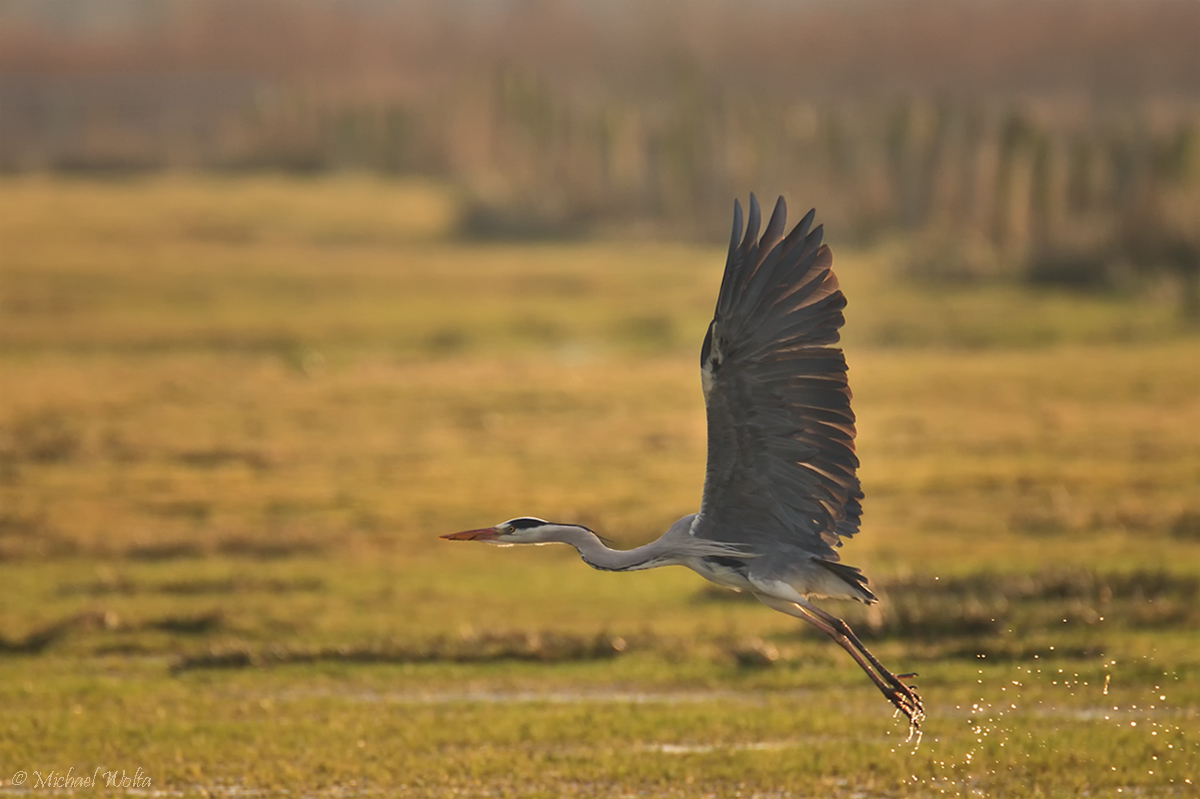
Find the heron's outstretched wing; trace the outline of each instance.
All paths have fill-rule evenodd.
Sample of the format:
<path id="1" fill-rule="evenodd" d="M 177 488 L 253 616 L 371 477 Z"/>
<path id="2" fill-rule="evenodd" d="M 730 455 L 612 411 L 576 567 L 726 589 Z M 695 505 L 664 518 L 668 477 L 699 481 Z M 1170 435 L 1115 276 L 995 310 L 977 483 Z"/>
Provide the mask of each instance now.
<path id="1" fill-rule="evenodd" d="M 813 210 L 785 237 L 786 206 L 781 197 L 760 240 L 760 208 L 751 194 L 748 224 L 743 238 L 741 204 L 736 204 L 730 251 L 714 315 L 703 345 L 701 359 L 708 422 L 708 456 L 703 502 L 692 532 L 703 538 L 747 545 L 750 551 L 785 569 L 792 562 L 812 560 L 838 561 L 836 546 L 859 529 L 862 495 L 856 474 L 855 423 L 843 352 L 836 347 L 846 302 L 833 271 L 831 250 L 821 244 L 822 227 L 811 230 Z"/>

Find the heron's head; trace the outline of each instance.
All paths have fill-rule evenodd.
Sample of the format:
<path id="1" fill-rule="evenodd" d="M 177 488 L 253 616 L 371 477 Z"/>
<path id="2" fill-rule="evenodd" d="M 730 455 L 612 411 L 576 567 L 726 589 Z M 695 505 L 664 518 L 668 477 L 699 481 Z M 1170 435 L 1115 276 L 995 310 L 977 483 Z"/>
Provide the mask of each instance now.
<path id="1" fill-rule="evenodd" d="M 562 541 L 561 532 L 571 528 L 587 530 L 578 525 L 561 524 L 532 517 L 519 517 L 504 522 L 493 527 L 470 530 L 443 535 L 442 539 L 462 541 L 482 541 L 498 545 L 533 544 L 552 543 Z"/>

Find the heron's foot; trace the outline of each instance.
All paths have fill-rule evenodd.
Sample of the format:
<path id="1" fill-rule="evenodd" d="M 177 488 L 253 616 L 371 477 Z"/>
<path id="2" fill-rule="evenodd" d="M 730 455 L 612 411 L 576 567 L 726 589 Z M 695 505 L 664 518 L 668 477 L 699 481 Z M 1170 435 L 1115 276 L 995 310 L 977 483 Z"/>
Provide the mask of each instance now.
<path id="1" fill-rule="evenodd" d="M 915 688 L 904 683 L 902 679 L 916 675 L 896 675 L 888 673 L 883 676 L 890 687 L 882 692 L 899 712 L 909 719 L 910 727 L 910 738 L 915 734 L 919 736 L 922 722 L 925 717 L 923 703 Z"/>

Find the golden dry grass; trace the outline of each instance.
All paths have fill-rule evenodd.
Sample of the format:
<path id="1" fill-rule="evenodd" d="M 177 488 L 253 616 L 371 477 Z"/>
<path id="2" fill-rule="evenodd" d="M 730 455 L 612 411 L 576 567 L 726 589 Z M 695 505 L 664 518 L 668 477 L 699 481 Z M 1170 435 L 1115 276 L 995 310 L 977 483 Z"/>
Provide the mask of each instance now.
<path id="1" fill-rule="evenodd" d="M 436 187 L 357 180 L 170 178 L 118 183 L 14 180 L 0 184 L 0 581 L 0 661 L 12 726 L 0 734 L 5 759 L 128 760 L 140 752 L 168 784 L 193 793 L 235 780 L 264 789 L 349 788 L 365 776 L 405 794 L 605 795 L 614 784 L 665 796 L 752 789 L 925 795 L 975 784 L 1003 793 L 1041 784 L 1044 796 L 1135 787 L 1146 795 L 1186 796 L 1187 759 L 1157 741 L 1195 746 L 1182 731 L 1197 711 L 1196 579 L 1200 578 L 1200 341 L 1174 329 L 1170 307 L 993 287 L 931 288 L 902 283 L 889 265 L 893 250 L 837 254 L 850 305 L 847 334 L 867 498 L 864 530 L 844 551 L 877 582 L 887 601 L 871 614 L 846 608 L 889 663 L 920 665 L 932 711 L 926 748 L 913 757 L 888 749 L 886 707 L 840 651 L 758 606 L 714 596 L 682 569 L 622 576 L 589 571 L 564 549 L 497 550 L 439 542 L 436 534 L 525 514 L 582 521 L 628 546 L 649 539 L 698 504 L 706 441 L 695 354 L 720 277 L 721 252 L 678 244 L 464 245 L 451 240 L 455 202 Z M 1093 717 L 1105 673 L 1118 677 L 1122 714 L 1171 679 L 1164 715 L 1135 716 L 1165 736 L 1154 741 Z M 990 727 L 961 725 L 972 702 L 998 703 L 1013 679 L 1028 679 L 1016 712 Z M 642 715 L 591 691 L 699 691 L 703 704 L 656 699 Z M 1086 691 L 1034 676 L 1040 658 L 1056 658 Z M 461 691 L 534 694 L 533 704 L 474 700 Z M 379 721 L 378 703 L 399 702 L 414 727 Z M 1055 735 L 1076 747 L 1074 766 L 1056 767 Z M 321 720 L 331 718 L 338 749 L 320 754 Z M 295 662 L 261 672 L 205 668 Z M 560 708 L 547 690 L 576 696 Z M 414 710 L 422 691 L 442 697 Z M 660 747 L 687 744 L 681 760 Z M 359 691 L 386 697 L 355 705 Z M 1050 728 L 1035 708 L 1053 708 Z"/>

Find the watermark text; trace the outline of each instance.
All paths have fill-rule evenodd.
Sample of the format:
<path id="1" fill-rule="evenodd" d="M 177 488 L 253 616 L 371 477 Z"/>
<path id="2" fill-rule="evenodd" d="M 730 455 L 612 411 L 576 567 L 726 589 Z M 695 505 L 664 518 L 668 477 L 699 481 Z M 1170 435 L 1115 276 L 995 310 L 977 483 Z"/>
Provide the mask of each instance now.
<path id="1" fill-rule="evenodd" d="M 90 774 L 71 767 L 65 771 L 53 770 L 45 772 L 34 770 L 30 772 L 19 770 L 13 774 L 11 783 L 13 787 L 23 787 L 34 790 L 45 789 L 76 789 L 100 787 L 110 789 L 121 788 L 143 789 L 152 787 L 152 780 L 141 767 L 131 771 L 124 769 L 108 769 L 104 766 L 98 766 Z"/>

